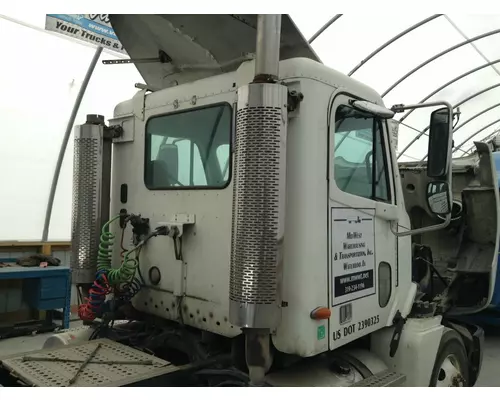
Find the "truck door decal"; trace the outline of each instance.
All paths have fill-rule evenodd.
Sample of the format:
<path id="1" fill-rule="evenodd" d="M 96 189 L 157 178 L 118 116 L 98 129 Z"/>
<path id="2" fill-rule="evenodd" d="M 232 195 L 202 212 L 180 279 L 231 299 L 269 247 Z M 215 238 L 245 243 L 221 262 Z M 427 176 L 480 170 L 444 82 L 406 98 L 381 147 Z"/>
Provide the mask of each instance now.
<path id="1" fill-rule="evenodd" d="M 371 295 L 376 293 L 375 285 L 374 224 L 373 210 L 344 208 L 331 208 L 332 228 L 332 272 L 333 306 Z"/>

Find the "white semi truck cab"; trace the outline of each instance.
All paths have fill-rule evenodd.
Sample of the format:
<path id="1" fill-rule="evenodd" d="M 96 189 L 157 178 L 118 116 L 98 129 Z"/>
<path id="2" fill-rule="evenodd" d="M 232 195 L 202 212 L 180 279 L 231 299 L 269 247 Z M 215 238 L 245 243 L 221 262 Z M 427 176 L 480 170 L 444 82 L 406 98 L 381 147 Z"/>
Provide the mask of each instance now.
<path id="1" fill-rule="evenodd" d="M 146 82 L 133 98 L 118 105 L 108 126 L 97 116 L 75 130 L 72 279 L 88 297 L 80 309 L 81 319 L 97 325 L 94 338 L 105 337 L 149 351 L 184 370 L 190 365 L 225 355 L 219 374 L 192 374 L 188 384 L 226 386 L 264 385 L 281 386 L 473 386 L 481 369 L 483 330 L 460 321 L 460 315 L 477 312 L 486 306 L 493 290 L 498 238 L 496 175 L 489 150 L 478 143 L 478 154 L 462 164 L 451 159 L 453 110 L 446 102 L 386 108 L 378 92 L 322 63 L 287 15 L 110 15 L 110 23 Z M 396 112 L 420 107 L 430 107 L 429 151 L 427 165 L 398 165 L 389 125 Z M 131 335 L 115 335 L 110 320 L 131 319 L 137 328 L 120 328 Z M 168 373 L 160 384 L 181 384 Z M 494 207 L 486 219 L 480 212 L 485 205 Z"/>

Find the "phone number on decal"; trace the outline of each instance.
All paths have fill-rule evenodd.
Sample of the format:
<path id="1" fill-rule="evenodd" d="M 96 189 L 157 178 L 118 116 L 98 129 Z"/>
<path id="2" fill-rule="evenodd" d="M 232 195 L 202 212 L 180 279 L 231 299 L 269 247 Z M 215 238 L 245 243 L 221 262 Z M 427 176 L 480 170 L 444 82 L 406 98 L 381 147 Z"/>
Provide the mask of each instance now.
<path id="1" fill-rule="evenodd" d="M 360 283 L 351 285 L 345 287 L 345 292 L 346 294 L 352 292 L 353 292 L 364 289 L 365 287 L 365 283 Z"/>

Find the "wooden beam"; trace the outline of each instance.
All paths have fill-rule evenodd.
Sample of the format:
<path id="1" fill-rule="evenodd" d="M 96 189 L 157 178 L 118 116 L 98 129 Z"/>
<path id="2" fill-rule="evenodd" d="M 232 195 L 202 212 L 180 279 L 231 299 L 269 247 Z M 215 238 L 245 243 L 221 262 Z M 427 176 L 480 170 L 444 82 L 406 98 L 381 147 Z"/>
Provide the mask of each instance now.
<path id="1" fill-rule="evenodd" d="M 41 252 L 43 255 L 50 256 L 52 255 L 52 246 L 48 243 L 44 243 L 42 246 Z"/>

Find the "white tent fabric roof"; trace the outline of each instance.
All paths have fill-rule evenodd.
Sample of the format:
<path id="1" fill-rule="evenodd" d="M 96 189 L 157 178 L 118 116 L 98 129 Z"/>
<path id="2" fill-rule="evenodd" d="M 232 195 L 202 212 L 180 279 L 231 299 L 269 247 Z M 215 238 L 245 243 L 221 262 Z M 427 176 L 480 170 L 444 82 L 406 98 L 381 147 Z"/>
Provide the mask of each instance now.
<path id="1" fill-rule="evenodd" d="M 454 135 L 455 145 L 467 142 L 453 156 L 462 156 L 473 144 L 468 138 L 476 134 L 472 140 L 481 140 L 494 134 L 500 126 L 500 15 L 420 15 L 401 14 L 386 21 L 366 15 L 340 15 L 311 45 L 326 65 L 348 74 L 374 51 L 421 21 L 430 20 L 397 39 L 358 68 L 351 76 L 383 94 L 385 105 L 417 103 L 428 97 L 428 101 L 445 100 L 454 105 L 460 104 L 461 118 Z M 24 14 L 0 16 L 0 34 L 4 37 L 17 37 L 14 41 L 2 41 L 0 48 L 7 61 L 3 65 L 0 83 L 4 95 L 0 97 L 0 139 L 1 181 L 4 193 L 0 209 L 1 227 L 0 240 L 40 240 L 51 180 L 66 124 L 79 88 L 94 52 L 92 47 L 80 42 L 43 31 L 45 14 Z M 79 111 L 76 124 L 83 123 L 86 114 L 99 113 L 111 118 L 115 104 L 132 97 L 136 90 L 133 84 L 143 81 L 133 65 L 108 66 L 98 63 Z M 71 214 L 72 144 L 70 140 L 57 190 L 49 236 L 50 240 L 69 239 Z M 428 124 L 429 110 L 417 110 L 404 119 L 399 129 L 398 150 L 402 151 Z M 290 15 L 308 39 L 334 16 L 311 19 L 310 15 Z M 426 156 L 427 140 L 425 133 L 401 155 L 400 160 L 419 160 Z M 118 57 L 104 52 L 100 59 L 112 59 Z M 29 49 L 17 45 L 19 41 L 30 43 Z M 433 94 L 438 89 L 451 81 L 449 85 Z M 420 64 L 426 64 L 411 74 Z"/>

